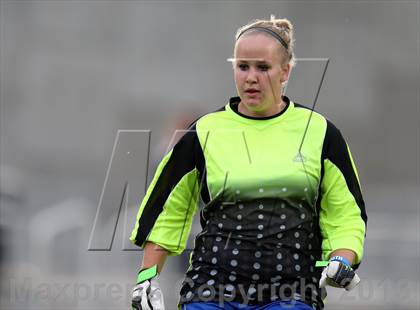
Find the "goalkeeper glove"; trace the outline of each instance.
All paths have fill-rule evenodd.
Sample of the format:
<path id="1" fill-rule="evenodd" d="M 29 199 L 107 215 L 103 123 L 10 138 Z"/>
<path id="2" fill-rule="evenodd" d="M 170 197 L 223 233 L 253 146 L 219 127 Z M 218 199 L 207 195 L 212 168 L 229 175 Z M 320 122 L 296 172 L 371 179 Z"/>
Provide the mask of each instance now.
<path id="1" fill-rule="evenodd" d="M 157 265 L 150 268 L 143 269 L 138 273 L 137 282 L 133 289 L 132 296 L 132 310 L 165 310 L 164 301 L 162 292 L 158 282 L 159 275 L 157 271 Z"/>
<path id="2" fill-rule="evenodd" d="M 360 279 L 353 269 L 348 261 L 344 257 L 340 256 L 333 256 L 330 260 L 327 266 L 323 270 L 319 284 L 320 288 L 325 288 L 326 284 L 335 287 L 344 288 L 348 291 L 352 290 L 360 281 Z"/>

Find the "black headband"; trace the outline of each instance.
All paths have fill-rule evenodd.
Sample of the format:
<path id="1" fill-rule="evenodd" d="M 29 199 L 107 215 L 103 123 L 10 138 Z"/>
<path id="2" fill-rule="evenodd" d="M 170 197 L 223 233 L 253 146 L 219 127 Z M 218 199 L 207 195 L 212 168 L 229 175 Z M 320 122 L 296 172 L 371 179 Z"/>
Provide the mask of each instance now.
<path id="1" fill-rule="evenodd" d="M 246 32 L 250 30 L 254 30 L 261 31 L 265 32 L 269 34 L 278 40 L 283 46 L 286 50 L 288 50 L 288 46 L 286 42 L 281 38 L 281 36 L 272 30 L 267 28 L 256 26 L 252 27 L 251 27 L 244 30 L 238 35 L 236 40 L 237 40 Z"/>

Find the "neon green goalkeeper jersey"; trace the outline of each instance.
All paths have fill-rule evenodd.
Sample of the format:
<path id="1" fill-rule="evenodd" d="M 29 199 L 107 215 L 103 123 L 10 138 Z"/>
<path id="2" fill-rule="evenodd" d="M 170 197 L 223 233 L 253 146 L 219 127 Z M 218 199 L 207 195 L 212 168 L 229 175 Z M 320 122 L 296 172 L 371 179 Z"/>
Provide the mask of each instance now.
<path id="1" fill-rule="evenodd" d="M 241 283 L 248 291 L 252 285 L 263 283 L 289 283 L 301 279 L 317 285 L 321 271 L 315 268 L 315 260 L 327 259 L 332 251 L 342 248 L 353 250 L 356 254 L 356 269 L 362 258 L 367 217 L 356 170 L 348 147 L 339 130 L 328 120 L 320 114 L 293 102 L 284 96 L 286 108 L 277 115 L 263 118 L 255 118 L 243 115 L 238 111 L 239 97 L 231 98 L 226 106 L 219 110 L 205 115 L 196 121 L 161 162 L 140 206 L 135 226 L 130 240 L 142 248 L 147 240 L 166 248 L 171 255 L 178 255 L 184 252 L 194 216 L 198 210 L 200 196 L 205 205 L 200 212 L 202 231 L 196 238 L 187 278 L 181 290 L 181 303 L 201 300 L 205 291 L 198 288 L 200 283 L 210 283 L 215 287 L 222 284 L 226 287 L 214 295 L 217 301 L 220 295 L 232 296 L 232 291 Z M 314 307 L 323 307 L 319 292 L 317 288 L 303 300 Z M 264 301 L 274 300 L 271 292 L 262 293 Z"/>

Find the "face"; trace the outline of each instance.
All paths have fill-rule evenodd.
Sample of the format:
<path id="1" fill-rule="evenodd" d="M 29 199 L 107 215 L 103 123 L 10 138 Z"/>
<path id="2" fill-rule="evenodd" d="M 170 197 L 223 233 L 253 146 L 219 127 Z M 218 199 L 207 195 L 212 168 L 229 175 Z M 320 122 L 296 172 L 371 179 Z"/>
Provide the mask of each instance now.
<path id="1" fill-rule="evenodd" d="M 282 87 L 282 83 L 287 80 L 290 70 L 290 64 L 283 64 L 283 57 L 280 49 L 282 48 L 280 44 L 276 39 L 260 33 L 251 33 L 241 37 L 236 43 L 234 55 L 235 59 L 234 66 L 234 76 L 238 94 L 241 99 L 240 105 L 247 110 L 250 114 L 267 115 L 272 115 L 277 113 L 281 103 Z"/>

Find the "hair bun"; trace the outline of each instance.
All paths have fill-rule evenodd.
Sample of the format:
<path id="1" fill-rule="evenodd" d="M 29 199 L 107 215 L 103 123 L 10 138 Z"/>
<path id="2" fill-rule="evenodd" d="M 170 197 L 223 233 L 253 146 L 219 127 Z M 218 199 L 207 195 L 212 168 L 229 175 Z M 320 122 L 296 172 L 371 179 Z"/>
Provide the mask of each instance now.
<path id="1" fill-rule="evenodd" d="M 294 30 L 293 29 L 293 27 L 290 21 L 286 19 L 277 19 L 273 21 L 273 24 L 277 27 L 283 30 L 290 31 Z"/>

